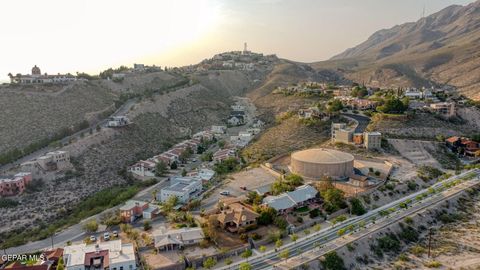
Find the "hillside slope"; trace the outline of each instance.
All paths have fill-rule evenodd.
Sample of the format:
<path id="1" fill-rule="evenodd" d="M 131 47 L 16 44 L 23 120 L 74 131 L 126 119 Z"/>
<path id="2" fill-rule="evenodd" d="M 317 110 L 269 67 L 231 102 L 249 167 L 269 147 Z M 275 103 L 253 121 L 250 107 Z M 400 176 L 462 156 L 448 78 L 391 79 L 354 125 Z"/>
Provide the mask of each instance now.
<path id="1" fill-rule="evenodd" d="M 473 98 L 480 99 L 480 91 L 477 90 L 480 85 L 480 49 L 480 0 L 466 6 L 450 6 L 436 13 L 417 21 L 398 25 L 392 28 L 378 31 L 371 36 L 364 42 L 326 61 L 312 64 L 313 68 L 336 68 L 342 70 L 348 78 L 365 83 L 372 86 L 389 86 L 393 87 L 442 85 L 446 84 L 454 86 L 463 93 Z"/>

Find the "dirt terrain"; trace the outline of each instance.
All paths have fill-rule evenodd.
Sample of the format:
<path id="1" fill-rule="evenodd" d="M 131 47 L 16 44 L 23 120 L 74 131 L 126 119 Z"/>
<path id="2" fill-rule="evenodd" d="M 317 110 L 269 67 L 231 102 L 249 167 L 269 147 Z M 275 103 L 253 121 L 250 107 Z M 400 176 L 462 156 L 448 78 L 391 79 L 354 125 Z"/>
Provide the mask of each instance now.
<path id="1" fill-rule="evenodd" d="M 21 204 L 12 208 L 0 208 L 1 219 L 0 223 L 1 233 L 14 228 L 21 231 L 50 220 L 70 209 L 84 198 L 100 190 L 116 185 L 127 185 L 126 179 L 121 176 L 119 172 L 140 159 L 147 158 L 159 153 L 172 145 L 196 132 L 206 128 L 213 124 L 222 124 L 229 114 L 234 95 L 241 95 L 253 86 L 253 82 L 243 74 L 238 72 L 236 83 L 225 84 L 215 89 L 206 87 L 201 83 L 180 90 L 153 96 L 153 98 L 145 100 L 135 106 L 129 113 L 134 123 L 127 127 L 113 130 L 105 129 L 101 132 L 85 138 L 67 147 L 72 153 L 72 159 L 77 173 L 54 181 L 44 181 L 41 191 L 26 194 L 13 198 Z M 230 81 L 231 72 L 215 72 L 214 75 L 208 75 L 202 80 Z"/>

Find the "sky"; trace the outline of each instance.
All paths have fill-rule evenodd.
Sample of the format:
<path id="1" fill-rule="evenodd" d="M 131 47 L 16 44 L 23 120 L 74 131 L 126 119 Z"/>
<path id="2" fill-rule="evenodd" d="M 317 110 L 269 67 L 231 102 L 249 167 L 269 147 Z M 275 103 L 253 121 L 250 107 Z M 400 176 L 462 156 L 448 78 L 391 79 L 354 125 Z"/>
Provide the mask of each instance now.
<path id="1" fill-rule="evenodd" d="M 302 62 L 311 62 L 325 60 L 367 39 L 373 32 L 399 24 L 420 19 L 424 8 L 426 16 L 452 4 L 464 5 L 474 1 L 469 0 L 239 0 L 43 0 L 1 0 L 0 5 L 2 12 L 0 19 L 0 80 L 6 81 L 8 72 L 29 74 L 33 65 L 37 65 L 45 72 L 51 74 L 82 71 L 94 74 L 107 68 L 136 63 L 164 66 L 180 66 L 197 63 L 220 52 L 243 49 L 244 41 L 250 50 L 267 54 L 276 53 L 279 57 Z"/>

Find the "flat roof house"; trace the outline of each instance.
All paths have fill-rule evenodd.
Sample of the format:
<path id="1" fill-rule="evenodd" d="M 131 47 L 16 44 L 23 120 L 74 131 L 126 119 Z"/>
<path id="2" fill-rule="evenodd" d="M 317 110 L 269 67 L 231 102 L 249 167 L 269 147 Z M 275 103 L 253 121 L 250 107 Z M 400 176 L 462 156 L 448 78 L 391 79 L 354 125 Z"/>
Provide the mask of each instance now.
<path id="1" fill-rule="evenodd" d="M 65 247 L 63 256 L 66 270 L 86 270 L 93 269 L 126 270 L 137 270 L 136 259 L 134 251 L 133 244 L 122 244 L 122 240 L 113 240 L 94 244 L 83 244 L 68 246 Z"/>
<path id="2" fill-rule="evenodd" d="M 187 203 L 190 199 L 195 198 L 197 194 L 201 192 L 202 188 L 202 181 L 199 179 L 191 177 L 174 177 L 170 179 L 171 185 L 160 190 L 160 201 L 163 202 L 167 201 L 170 197 L 175 196 L 177 197 L 180 203 Z"/>
<path id="3" fill-rule="evenodd" d="M 120 208 L 120 213 L 122 222 L 130 223 L 134 221 L 138 218 L 143 216 L 143 211 L 145 211 L 149 206 L 150 205 L 146 202 L 134 200 L 129 200 L 121 207 Z"/>
<path id="4" fill-rule="evenodd" d="M 25 190 L 27 186 L 32 180 L 32 174 L 28 172 L 20 172 L 22 173 L 18 173 L 13 176 L 8 176 L 1 177 L 0 175 L 0 196 L 12 196 L 23 193 Z"/>
<path id="5" fill-rule="evenodd" d="M 155 175 L 155 170 L 156 164 L 154 161 L 150 160 L 141 160 L 129 168 L 129 171 L 134 174 L 143 177 L 154 177 Z"/>

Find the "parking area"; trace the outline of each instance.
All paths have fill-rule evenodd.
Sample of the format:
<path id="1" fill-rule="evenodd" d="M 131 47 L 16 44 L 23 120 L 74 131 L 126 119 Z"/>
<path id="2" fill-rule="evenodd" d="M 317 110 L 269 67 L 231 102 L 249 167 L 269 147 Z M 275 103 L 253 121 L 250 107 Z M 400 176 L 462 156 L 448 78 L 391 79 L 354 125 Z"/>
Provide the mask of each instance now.
<path id="1" fill-rule="evenodd" d="M 254 189 L 274 182 L 275 178 L 272 174 L 261 168 L 253 168 L 248 170 L 243 171 L 233 174 L 225 181 L 223 185 L 214 190 L 213 194 L 212 194 L 207 198 L 203 201 L 202 208 L 209 210 L 216 206 L 216 205 L 221 198 L 226 196 L 220 194 L 221 192 L 226 191 L 228 192 L 230 197 L 239 197 Z M 245 191 L 242 187 L 246 187 Z"/>

